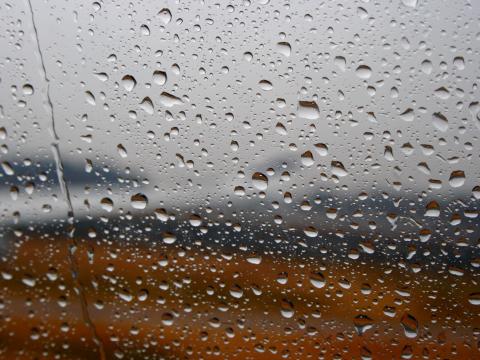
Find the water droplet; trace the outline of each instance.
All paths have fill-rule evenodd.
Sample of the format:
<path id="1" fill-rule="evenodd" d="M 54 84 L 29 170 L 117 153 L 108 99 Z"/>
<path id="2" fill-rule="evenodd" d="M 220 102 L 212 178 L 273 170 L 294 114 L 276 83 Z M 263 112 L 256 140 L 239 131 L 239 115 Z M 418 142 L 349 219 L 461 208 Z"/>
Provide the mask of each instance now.
<path id="1" fill-rule="evenodd" d="M 259 80 L 259 85 L 262 90 L 269 91 L 273 89 L 273 86 L 271 82 L 267 80 L 261 80 L 260 82 Z"/>
<path id="2" fill-rule="evenodd" d="M 440 131 L 443 132 L 449 131 L 448 130 L 448 121 L 446 117 L 442 114 L 438 112 L 432 114 L 432 122 L 435 128 Z"/>
<path id="3" fill-rule="evenodd" d="M 113 210 L 113 206 L 114 204 L 113 202 L 110 198 L 106 197 L 105 197 L 100 200 L 101 207 L 105 210 L 105 211 L 110 212 Z"/>
<path id="4" fill-rule="evenodd" d="M 152 102 L 150 98 L 149 97 L 145 97 L 140 104 L 140 106 L 147 114 L 152 115 L 154 112 L 154 107 Z"/>
<path id="5" fill-rule="evenodd" d="M 334 64 L 343 72 L 347 71 L 346 70 L 346 61 L 345 57 L 341 56 L 336 56 L 334 59 Z"/>
<path id="6" fill-rule="evenodd" d="M 131 197 L 131 204 L 133 208 L 138 209 L 145 209 L 148 203 L 148 199 L 144 194 L 138 193 L 132 196 Z"/>
<path id="7" fill-rule="evenodd" d="M 137 83 L 135 78 L 133 76 L 129 75 L 125 75 L 122 79 L 122 84 L 125 89 L 126 90 L 130 92 L 131 91 L 135 88 L 136 84 Z"/>
<path id="8" fill-rule="evenodd" d="M 324 274 L 317 272 L 319 273 L 312 273 L 310 276 L 310 282 L 314 287 L 319 289 L 324 287 L 326 285 L 326 281 L 323 275 Z"/>
<path id="9" fill-rule="evenodd" d="M 314 164 L 314 160 L 313 155 L 311 151 L 305 151 L 301 156 L 301 160 L 303 165 L 308 167 L 313 165 Z"/>
<path id="10" fill-rule="evenodd" d="M 438 217 L 440 214 L 440 207 L 437 201 L 432 201 L 427 204 L 426 209 L 425 216 L 430 217 Z"/>
<path id="11" fill-rule="evenodd" d="M 161 86 L 165 84 L 167 80 L 167 77 L 166 72 L 158 70 L 155 70 L 153 74 L 153 79 L 154 83 Z"/>
<path id="12" fill-rule="evenodd" d="M 424 60 L 421 64 L 421 68 L 422 72 L 423 72 L 428 75 L 432 73 L 433 69 L 433 64 L 428 60 Z"/>
<path id="13" fill-rule="evenodd" d="M 140 28 L 142 35 L 147 36 L 151 35 L 150 34 L 150 30 L 148 26 L 144 24 Z"/>
<path id="14" fill-rule="evenodd" d="M 171 94 L 166 92 L 162 92 L 160 96 L 160 101 L 163 106 L 168 107 L 172 107 L 176 105 L 179 105 L 183 103 L 181 99 Z"/>
<path id="15" fill-rule="evenodd" d="M 463 186 L 466 180 L 464 171 L 459 170 L 455 170 L 457 171 L 454 171 L 450 174 L 449 183 L 451 187 L 455 188 Z"/>
<path id="16" fill-rule="evenodd" d="M 355 317 L 353 323 L 354 321 L 354 326 L 357 332 L 360 336 L 373 327 L 373 323 L 374 323 L 372 319 L 366 315 L 360 314 Z"/>
<path id="17" fill-rule="evenodd" d="M 315 143 L 315 151 L 321 156 L 327 156 L 328 154 L 328 148 L 326 144 L 321 143 L 317 143 L 316 145 Z"/>
<path id="18" fill-rule="evenodd" d="M 459 70 L 464 70 L 465 68 L 465 62 L 463 57 L 455 57 L 453 63 L 455 67 Z"/>
<path id="19" fill-rule="evenodd" d="M 289 57 L 291 54 L 291 47 L 289 43 L 287 42 L 279 42 L 276 44 L 276 48 L 277 52 L 285 56 L 285 57 Z"/>
<path id="20" fill-rule="evenodd" d="M 419 325 L 417 319 L 413 316 L 410 314 L 406 313 L 402 316 L 401 321 L 401 323 L 403 327 L 404 331 L 406 337 L 410 338 L 414 338 L 418 335 L 418 331 Z"/>
<path id="21" fill-rule="evenodd" d="M 337 176 L 339 177 L 343 177 L 348 175 L 348 173 L 342 163 L 338 161 L 332 161 L 331 164 L 331 168 L 332 174 Z"/>
<path id="22" fill-rule="evenodd" d="M 308 226 L 304 228 L 304 232 L 308 237 L 313 238 L 317 236 L 318 234 L 318 230 L 313 226 Z"/>
<path id="23" fill-rule="evenodd" d="M 469 296 L 468 300 L 470 304 L 478 306 L 479 304 L 480 306 L 480 292 L 476 292 L 478 293 L 471 293 Z"/>
<path id="24" fill-rule="evenodd" d="M 95 98 L 93 94 L 89 91 L 86 91 L 85 94 L 87 103 L 88 103 L 93 106 L 97 105 L 96 104 Z"/>
<path id="25" fill-rule="evenodd" d="M 243 290 L 240 286 L 235 284 L 230 288 L 229 292 L 231 296 L 237 299 L 242 298 L 243 294 Z"/>
<path id="26" fill-rule="evenodd" d="M 259 265 L 262 261 L 262 257 L 258 255 L 254 254 L 256 255 L 251 255 L 247 257 L 247 262 L 251 263 L 249 264 Z"/>
<path id="27" fill-rule="evenodd" d="M 404 112 L 400 114 L 400 118 L 405 121 L 408 122 L 412 122 L 414 119 L 414 113 L 413 109 L 409 108 L 404 111 Z"/>
<path id="28" fill-rule="evenodd" d="M 22 90 L 24 95 L 32 95 L 34 93 L 34 89 L 32 85 L 28 84 L 24 84 L 26 85 L 23 85 Z"/>
<path id="29" fill-rule="evenodd" d="M 201 225 L 202 223 L 202 219 L 199 215 L 193 214 L 191 215 L 190 216 L 189 221 L 192 226 L 197 227 Z"/>
<path id="30" fill-rule="evenodd" d="M 405 6 L 409 7 L 414 8 L 417 6 L 417 0 L 402 0 L 402 2 Z"/>
<path id="31" fill-rule="evenodd" d="M 101 73 L 95 73 L 96 78 L 103 82 L 106 82 L 109 78 L 107 74 L 103 72 L 99 72 Z"/>
<path id="32" fill-rule="evenodd" d="M 263 191 L 267 190 L 268 186 L 268 178 L 263 174 L 259 172 L 255 172 L 252 176 L 252 183 L 255 188 L 261 191 Z"/>
<path id="33" fill-rule="evenodd" d="M 172 326 L 174 322 L 174 317 L 171 313 L 167 312 L 166 312 L 162 314 L 161 319 L 162 324 L 166 326 Z"/>
<path id="34" fill-rule="evenodd" d="M 370 67 L 366 65 L 362 65 L 358 66 L 355 72 L 358 78 L 365 80 L 369 79 L 372 75 L 372 71 Z"/>
<path id="35" fill-rule="evenodd" d="M 287 319 L 292 318 L 294 314 L 294 308 L 293 303 L 289 301 L 286 299 L 282 299 L 281 304 L 281 309 L 280 311 L 282 316 Z"/>
<path id="36" fill-rule="evenodd" d="M 177 239 L 175 234 L 167 231 L 162 233 L 162 239 L 165 244 L 171 244 L 175 243 Z"/>
<path id="37" fill-rule="evenodd" d="M 127 151 L 123 145 L 122 144 L 118 144 L 117 146 L 117 150 L 119 154 L 122 158 L 126 158 L 128 156 Z"/>
<path id="38" fill-rule="evenodd" d="M 169 9 L 165 8 L 161 10 L 160 10 L 157 15 L 160 21 L 163 25 L 167 25 L 171 21 L 172 17 L 172 15 Z"/>
<path id="39" fill-rule="evenodd" d="M 22 279 L 22 283 L 29 287 L 34 287 L 36 284 L 36 279 L 30 275 L 25 275 Z"/>
<path id="40" fill-rule="evenodd" d="M 253 54 L 250 52 L 245 52 L 243 55 L 245 60 L 248 62 L 250 62 L 253 58 Z"/>
<path id="41" fill-rule="evenodd" d="M 448 99 L 450 97 L 450 93 L 445 87 L 441 87 L 437 89 L 436 89 L 434 93 L 435 95 L 436 96 L 441 99 L 444 100 Z"/>
<path id="42" fill-rule="evenodd" d="M 10 163 L 6 161 L 5 161 L 1 163 L 2 169 L 6 175 L 11 176 L 15 174 L 14 170 Z"/>
<path id="43" fill-rule="evenodd" d="M 315 101 L 299 101 L 298 106 L 298 115 L 299 117 L 311 120 L 319 119 L 320 115 L 319 109 Z"/>

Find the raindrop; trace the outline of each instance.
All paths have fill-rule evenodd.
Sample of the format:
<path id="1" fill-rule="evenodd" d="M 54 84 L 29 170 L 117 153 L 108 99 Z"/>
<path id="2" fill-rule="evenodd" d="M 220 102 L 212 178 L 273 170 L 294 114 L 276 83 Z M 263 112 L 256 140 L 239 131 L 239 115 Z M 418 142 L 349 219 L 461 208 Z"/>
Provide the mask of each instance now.
<path id="1" fill-rule="evenodd" d="M 89 91 L 86 91 L 85 94 L 87 103 L 88 103 L 93 106 L 97 105 L 96 104 L 95 98 L 93 94 Z"/>
<path id="2" fill-rule="evenodd" d="M 404 111 L 404 112 L 400 114 L 400 118 L 405 121 L 408 122 L 412 122 L 414 119 L 414 113 L 413 109 L 409 108 L 408 109 Z"/>
<path id="3" fill-rule="evenodd" d="M 319 119 L 320 115 L 319 109 L 315 101 L 299 101 L 298 108 L 298 115 L 299 117 L 311 120 Z"/>
<path id="4" fill-rule="evenodd" d="M 435 128 L 440 131 L 443 132 L 449 131 L 448 130 L 448 121 L 446 117 L 442 114 L 438 112 L 432 114 L 432 122 Z"/>
<path id="5" fill-rule="evenodd" d="M 127 151 L 123 145 L 122 144 L 118 144 L 117 146 L 117 150 L 119 154 L 122 158 L 126 158 L 128 156 Z"/>
<path id="6" fill-rule="evenodd" d="M 167 80 L 167 77 L 166 72 L 158 70 L 155 70 L 153 74 L 153 82 L 156 84 L 161 86 L 165 84 Z"/>
<path id="7" fill-rule="evenodd" d="M 409 7 L 414 8 L 417 6 L 417 0 L 402 0 L 402 2 L 405 6 Z"/>
<path id="8" fill-rule="evenodd" d="M 337 176 L 339 177 L 343 177 L 348 175 L 348 173 L 342 163 L 338 161 L 332 161 L 331 164 L 331 168 L 332 174 Z"/>
<path id="9" fill-rule="evenodd" d="M 419 325 L 417 319 L 413 316 L 407 313 L 406 313 L 402 316 L 401 321 L 401 323 L 403 327 L 404 331 L 406 337 L 410 338 L 414 338 L 418 335 L 418 331 Z"/>
<path id="10" fill-rule="evenodd" d="M 291 47 L 289 43 L 287 42 L 279 42 L 276 44 L 276 48 L 277 52 L 285 56 L 285 57 L 289 57 L 291 54 Z"/>
<path id="11" fill-rule="evenodd" d="M 370 67 L 366 65 L 362 65 L 358 66 L 355 72 L 358 78 L 359 77 L 361 79 L 366 80 L 370 78 L 372 74 L 372 71 Z"/>
<path id="12" fill-rule="evenodd" d="M 252 183 L 255 188 L 261 191 L 263 191 L 267 190 L 268 186 L 268 178 L 263 174 L 259 172 L 255 172 L 252 176 Z"/>
<path id="13" fill-rule="evenodd" d="M 480 305 L 480 292 L 476 292 L 478 293 L 471 293 L 468 298 L 469 303 L 476 306 Z"/>
<path id="14" fill-rule="evenodd" d="M 162 233 L 162 239 L 165 244 L 171 244 L 175 243 L 177 239 L 175 234 L 167 231 Z"/>
<path id="15" fill-rule="evenodd" d="M 24 95 L 32 95 L 34 93 L 34 89 L 32 85 L 28 84 L 24 84 L 26 85 L 23 85 L 22 90 Z"/>
<path id="16" fill-rule="evenodd" d="M 160 102 L 163 106 L 168 107 L 173 107 L 173 106 L 182 104 L 182 100 L 179 98 L 171 94 L 166 92 L 162 92 L 160 96 Z"/>
<path id="17" fill-rule="evenodd" d="M 273 89 L 273 86 L 271 82 L 267 80 L 261 80 L 259 83 L 259 85 L 262 90 L 269 91 Z"/>
<path id="18" fill-rule="evenodd" d="M 142 25 L 140 28 L 142 35 L 147 36 L 151 35 L 150 34 L 150 30 L 148 26 L 146 25 Z"/>
<path id="19" fill-rule="evenodd" d="M 314 164 L 314 160 L 313 155 L 311 151 L 305 151 L 301 156 L 301 160 L 303 165 L 309 167 L 313 165 Z"/>
<path id="20" fill-rule="evenodd" d="M 354 326 L 357 332 L 360 336 L 364 334 L 365 332 L 373 327 L 373 320 L 369 317 L 366 315 L 360 314 L 362 315 L 357 315 L 354 319 Z"/>
<path id="21" fill-rule="evenodd" d="M 328 154 L 328 148 L 326 144 L 321 143 L 317 143 L 316 145 L 315 143 L 315 151 L 321 156 L 327 156 Z"/>
<path id="22" fill-rule="evenodd" d="M 455 188 L 460 187 L 464 185 L 466 179 L 464 171 L 459 170 L 455 170 L 457 171 L 454 171 L 450 174 L 449 183 L 451 187 Z"/>
<path id="23" fill-rule="evenodd" d="M 113 210 L 113 206 L 114 204 L 113 202 L 110 198 L 106 197 L 105 197 L 100 200 L 101 207 L 105 210 L 105 211 L 110 212 Z"/>
<path id="24" fill-rule="evenodd" d="M 305 235 L 311 238 L 313 238 L 317 236 L 318 234 L 318 230 L 313 226 L 308 226 L 304 228 L 304 231 Z"/>
<path id="25" fill-rule="evenodd" d="M 172 17 L 172 15 L 169 9 L 165 8 L 161 10 L 160 10 L 157 15 L 160 21 L 163 25 L 167 25 L 171 21 Z"/>
<path id="26" fill-rule="evenodd" d="M 144 194 L 138 193 L 132 196 L 131 197 L 131 204 L 133 208 L 138 209 L 145 209 L 148 203 L 148 199 Z"/>
<path id="27" fill-rule="evenodd" d="M 140 104 L 140 106 L 147 114 L 152 115 L 154 111 L 154 107 L 152 102 L 150 98 L 149 97 L 145 97 Z"/>
<path id="28" fill-rule="evenodd" d="M 312 273 L 310 276 L 310 282 L 314 287 L 319 289 L 324 287 L 326 284 L 325 278 L 324 278 L 323 274 L 318 272 L 319 273 Z"/>
<path id="29" fill-rule="evenodd" d="M 131 91 L 135 88 L 136 84 L 136 80 L 133 76 L 129 75 L 125 75 L 122 79 L 122 84 L 125 89 L 126 90 L 130 92 Z"/>
<path id="30" fill-rule="evenodd" d="M 343 72 L 347 71 L 346 70 L 346 61 L 345 57 L 341 56 L 336 56 L 334 59 L 334 64 Z"/>

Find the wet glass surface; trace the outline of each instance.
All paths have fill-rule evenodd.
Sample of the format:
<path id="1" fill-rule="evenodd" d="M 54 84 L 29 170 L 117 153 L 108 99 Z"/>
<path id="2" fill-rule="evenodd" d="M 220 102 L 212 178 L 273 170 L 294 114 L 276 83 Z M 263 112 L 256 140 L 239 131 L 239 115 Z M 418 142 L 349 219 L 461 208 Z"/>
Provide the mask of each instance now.
<path id="1" fill-rule="evenodd" d="M 0 358 L 13 359 L 480 359 L 479 209 L 480 191 L 479 137 L 480 133 L 480 2 L 463 0 L 319 1 L 93 1 L 0 1 Z"/>

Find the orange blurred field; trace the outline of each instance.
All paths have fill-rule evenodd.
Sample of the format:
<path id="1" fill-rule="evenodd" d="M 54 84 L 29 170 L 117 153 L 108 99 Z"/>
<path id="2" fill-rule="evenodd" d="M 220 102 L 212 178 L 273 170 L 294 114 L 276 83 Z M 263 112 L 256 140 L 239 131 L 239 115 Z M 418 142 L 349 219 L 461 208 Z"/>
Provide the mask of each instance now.
<path id="1" fill-rule="evenodd" d="M 239 359 L 309 358 L 340 359 L 360 358 L 387 359 L 405 358 L 448 359 L 473 359 L 479 357 L 478 343 L 480 321 L 476 307 L 465 302 L 465 294 L 471 292 L 477 282 L 467 277 L 458 280 L 441 273 L 421 273 L 414 276 L 396 271 L 386 274 L 385 269 L 372 263 L 354 264 L 349 267 L 325 263 L 284 261 L 263 256 L 260 264 L 249 263 L 244 256 L 210 251 L 187 250 L 168 246 L 140 247 L 91 244 L 88 248 L 85 243 L 76 252 L 90 318 L 103 345 L 106 358 L 142 359 L 146 358 Z M 16 248 L 7 269 L 3 269 L 2 289 L 1 356 L 6 359 L 60 358 L 67 359 L 87 359 L 100 357 L 91 332 L 82 315 L 79 298 L 75 293 L 67 257 L 67 241 L 60 239 L 53 241 L 30 239 Z M 406 338 L 400 321 L 404 313 L 412 314 L 420 324 L 416 338 Z M 354 317 L 363 313 L 372 319 L 371 328 L 359 336 L 354 327 Z M 315 288 L 309 280 L 309 273 L 318 272 L 322 267 L 326 282 L 325 288 Z M 284 298 L 293 305 L 294 313 L 290 319 L 281 315 Z M 445 298 L 458 305 L 456 313 L 449 311 L 442 306 Z M 239 299 L 230 294 L 232 284 L 237 284 L 243 293 Z M 407 297 L 398 294 L 399 284 L 410 284 Z M 395 307 L 395 316 L 387 317 L 383 311 L 385 306 Z M 29 272 L 36 284 L 30 287 L 22 281 Z M 347 290 L 338 285 L 341 279 L 348 279 L 351 285 Z M 369 295 L 362 294 L 361 287 L 368 283 L 372 289 Z M 279 275 L 287 278 L 287 284 L 278 283 Z M 55 273 L 51 268 L 55 263 Z"/>

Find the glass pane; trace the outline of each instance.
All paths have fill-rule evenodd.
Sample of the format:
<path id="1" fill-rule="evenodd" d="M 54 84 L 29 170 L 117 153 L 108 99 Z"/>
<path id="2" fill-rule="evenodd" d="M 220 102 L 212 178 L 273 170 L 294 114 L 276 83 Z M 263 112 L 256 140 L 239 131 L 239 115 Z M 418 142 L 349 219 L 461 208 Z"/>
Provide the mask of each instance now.
<path id="1" fill-rule="evenodd" d="M 316 1 L 92 1 L 2 1 L 0 5 L 0 176 L 1 186 L 0 221 L 0 353 L 2 358 L 115 359 L 410 359 L 471 359 L 480 357 L 479 212 L 480 186 L 479 138 L 480 3 L 466 0 Z"/>

